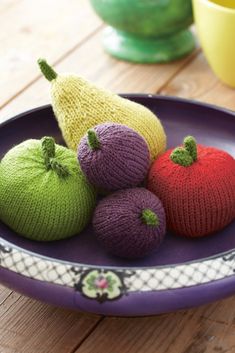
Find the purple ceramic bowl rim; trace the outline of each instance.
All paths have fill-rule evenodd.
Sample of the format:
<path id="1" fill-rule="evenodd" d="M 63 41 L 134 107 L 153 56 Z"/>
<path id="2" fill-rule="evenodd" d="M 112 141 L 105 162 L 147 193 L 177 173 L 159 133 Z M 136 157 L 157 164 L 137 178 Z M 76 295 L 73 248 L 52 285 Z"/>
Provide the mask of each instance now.
<path id="1" fill-rule="evenodd" d="M 124 296 L 118 300 L 110 302 L 108 301 L 101 303 L 86 298 L 83 294 L 66 287 L 52 283 L 38 281 L 33 278 L 27 278 L 23 279 L 21 275 L 0 267 L 0 276 L 3 283 L 13 290 L 16 290 L 25 295 L 50 304 L 102 315 L 115 316 L 127 316 L 129 317 L 153 315 L 171 312 L 182 309 L 187 309 L 212 302 L 233 295 L 235 288 L 235 283 L 234 278 L 226 278 L 219 281 L 215 281 L 193 287 L 183 288 L 161 291 L 151 291 L 147 292 L 137 291 Z"/>

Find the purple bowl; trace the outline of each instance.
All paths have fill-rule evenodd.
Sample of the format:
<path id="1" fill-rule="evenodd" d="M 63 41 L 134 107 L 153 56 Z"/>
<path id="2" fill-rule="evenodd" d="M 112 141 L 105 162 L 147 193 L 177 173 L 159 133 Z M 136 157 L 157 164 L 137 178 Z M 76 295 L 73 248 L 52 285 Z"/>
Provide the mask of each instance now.
<path id="1" fill-rule="evenodd" d="M 188 239 L 168 233 L 161 247 L 149 256 L 138 260 L 125 260 L 106 253 L 95 238 L 91 226 L 87 227 L 83 233 L 70 239 L 49 243 L 39 243 L 22 238 L 9 229 L 6 225 L 0 222 L 0 282 L 5 285 L 23 294 L 60 306 L 107 315 L 129 316 L 152 315 L 195 306 L 224 298 L 235 293 L 235 221 L 221 232 L 203 239 Z M 161 97 L 149 95 L 126 95 L 124 96 L 149 108 L 159 116 L 166 130 L 169 148 L 178 145 L 185 135 L 193 135 L 199 143 L 222 148 L 235 157 L 235 114 L 230 111 L 205 104 L 171 97 Z M 58 143 L 64 143 L 50 105 L 23 113 L 0 125 L 0 148 L 1 158 L 12 146 L 30 138 L 40 138 L 45 135 L 53 135 Z"/>

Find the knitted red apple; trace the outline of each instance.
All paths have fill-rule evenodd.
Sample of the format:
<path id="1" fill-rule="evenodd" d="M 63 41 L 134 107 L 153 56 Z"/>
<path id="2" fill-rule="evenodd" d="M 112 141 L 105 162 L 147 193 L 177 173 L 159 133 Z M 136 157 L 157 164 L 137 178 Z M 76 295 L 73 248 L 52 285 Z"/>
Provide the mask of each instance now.
<path id="1" fill-rule="evenodd" d="M 162 202 L 166 212 L 168 228 L 181 235 L 192 237 L 201 237 L 217 231 L 223 228 L 235 219 L 235 159 L 227 153 L 218 149 L 201 145 L 196 145 L 196 141 L 193 137 L 189 136 L 184 139 L 184 145 L 173 150 L 169 150 L 157 159 L 153 164 L 150 170 L 148 178 L 148 189 L 157 195 Z"/>

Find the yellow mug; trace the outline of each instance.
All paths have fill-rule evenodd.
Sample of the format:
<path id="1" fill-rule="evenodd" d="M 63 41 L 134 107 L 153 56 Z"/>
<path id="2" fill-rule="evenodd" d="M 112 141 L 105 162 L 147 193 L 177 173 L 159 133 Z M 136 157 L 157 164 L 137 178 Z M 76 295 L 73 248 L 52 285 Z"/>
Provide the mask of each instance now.
<path id="1" fill-rule="evenodd" d="M 197 31 L 202 48 L 207 59 L 214 73 L 225 83 L 235 88 L 235 0 L 193 0 L 193 5 L 194 15 Z"/>

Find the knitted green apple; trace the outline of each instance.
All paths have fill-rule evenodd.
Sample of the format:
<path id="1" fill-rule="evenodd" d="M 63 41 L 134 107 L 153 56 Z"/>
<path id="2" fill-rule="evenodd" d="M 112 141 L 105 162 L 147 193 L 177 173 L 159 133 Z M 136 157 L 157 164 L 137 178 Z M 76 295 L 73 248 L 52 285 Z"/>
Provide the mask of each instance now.
<path id="1" fill-rule="evenodd" d="M 56 145 L 53 138 L 49 137 L 45 137 L 40 140 L 30 139 L 12 148 L 4 157 L 1 162 L 0 169 L 0 217 L 2 221 L 15 231 L 23 236 L 34 240 L 43 241 L 48 241 L 57 240 L 69 237 L 79 233 L 86 225 L 89 221 L 95 204 L 95 193 L 93 188 L 86 180 L 77 161 L 76 154 L 72 151 L 62 146 Z"/>

